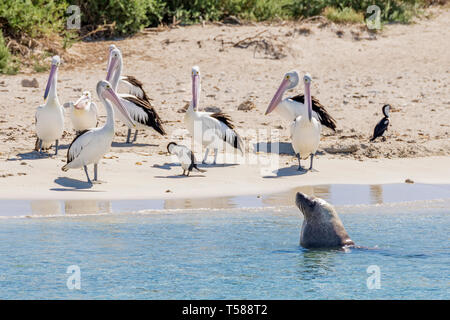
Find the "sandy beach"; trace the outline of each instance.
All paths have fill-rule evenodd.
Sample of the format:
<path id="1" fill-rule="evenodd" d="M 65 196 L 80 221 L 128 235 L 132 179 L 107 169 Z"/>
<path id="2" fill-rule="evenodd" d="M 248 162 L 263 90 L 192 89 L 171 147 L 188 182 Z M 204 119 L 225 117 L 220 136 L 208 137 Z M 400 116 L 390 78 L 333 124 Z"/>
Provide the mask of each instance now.
<path id="1" fill-rule="evenodd" d="M 43 103 L 43 95 L 48 73 L 0 76 L 0 199 L 148 199 L 272 193 L 303 185 L 326 184 L 364 184 L 403 183 L 407 179 L 423 183 L 450 183 L 450 54 L 450 11 L 437 9 L 430 19 L 422 19 L 411 25 L 388 25 L 378 34 L 370 34 L 356 26 L 340 26 L 321 21 L 248 24 L 241 26 L 213 24 L 146 30 L 136 36 L 122 40 L 77 43 L 62 55 L 64 62 L 59 70 L 58 93 L 60 102 L 75 101 L 85 89 L 95 94 L 95 84 L 105 76 L 108 47 L 113 42 L 123 51 L 124 73 L 133 75 L 142 81 L 168 133 L 165 138 L 152 131 L 140 132 L 136 145 L 125 145 L 126 127 L 117 121 L 115 140 L 111 150 L 100 163 L 99 172 L 103 184 L 87 185 L 82 169 L 62 172 L 68 146 L 75 136 L 68 116 L 59 156 L 41 156 L 33 151 L 35 141 L 34 116 L 37 106 Z M 263 115 L 285 72 L 296 68 L 302 74 L 308 72 L 313 76 L 312 94 L 317 97 L 337 121 L 337 133 L 324 128 L 315 167 L 318 171 L 299 174 L 296 170 L 297 161 L 292 154 L 280 154 L 276 167 L 266 168 L 249 156 L 271 155 L 257 152 L 249 131 L 265 132 L 274 128 L 279 133 L 282 146 L 289 148 L 289 125 L 276 114 Z M 219 157 L 219 164 L 211 167 L 204 174 L 194 173 L 192 177 L 180 177 L 181 169 L 166 152 L 168 141 L 179 141 L 184 131 L 183 109 L 190 100 L 190 71 L 192 65 L 200 65 L 202 72 L 202 92 L 200 108 L 220 109 L 231 116 L 246 145 L 245 158 L 223 164 L 223 153 Z M 369 142 L 374 126 L 382 118 L 381 107 L 386 103 L 392 104 L 391 124 L 386 141 Z M 39 88 L 22 87 L 21 80 L 37 78 Z M 247 48 L 232 47 L 236 42 L 258 40 Z M 105 109 L 99 104 L 101 125 L 105 119 Z M 262 49 L 257 43 L 270 43 L 269 50 Z M 303 93 L 301 84 L 289 94 Z M 237 110 L 243 102 L 250 110 Z"/>

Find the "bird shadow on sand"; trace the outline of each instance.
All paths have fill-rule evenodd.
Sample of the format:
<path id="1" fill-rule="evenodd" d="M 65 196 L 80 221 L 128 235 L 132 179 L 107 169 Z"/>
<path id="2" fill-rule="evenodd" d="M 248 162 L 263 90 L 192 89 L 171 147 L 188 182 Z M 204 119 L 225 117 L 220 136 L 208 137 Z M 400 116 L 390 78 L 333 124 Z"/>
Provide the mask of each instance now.
<path id="1" fill-rule="evenodd" d="M 274 153 L 278 154 L 291 155 L 295 155 L 295 153 L 290 142 L 260 142 L 253 144 L 253 148 L 254 152 Z"/>
<path id="2" fill-rule="evenodd" d="M 207 170 L 208 168 L 212 168 L 221 167 L 221 168 L 226 167 L 236 166 L 238 164 L 204 164 L 198 163 L 197 165 L 199 168 Z M 181 166 L 180 163 L 165 163 L 162 165 L 160 165 L 156 164 L 152 166 L 155 168 L 166 170 L 172 170 L 172 167 L 179 167 Z"/>
<path id="3" fill-rule="evenodd" d="M 310 172 L 309 170 L 305 170 L 299 171 L 298 169 L 298 165 L 293 165 L 293 166 L 282 168 L 279 169 L 274 171 L 273 172 L 274 175 L 268 175 L 262 177 L 264 178 L 275 178 L 287 176 L 300 176 Z"/>
<path id="4" fill-rule="evenodd" d="M 34 150 L 30 152 L 16 154 L 16 157 L 12 158 L 8 158 L 7 161 L 11 161 L 30 160 L 35 160 L 51 158 L 55 157 L 54 151 L 52 148 L 51 152 L 44 152 L 40 153 Z M 67 149 L 68 146 L 62 146 L 58 149 L 61 151 L 61 149 Z"/>
<path id="5" fill-rule="evenodd" d="M 135 143 L 117 142 L 112 142 L 111 146 L 115 148 L 134 147 L 157 147 L 160 145 L 155 144 L 139 143 Z"/>
<path id="6" fill-rule="evenodd" d="M 294 151 L 291 143 L 289 142 L 261 142 L 253 144 L 254 152 L 273 153 L 282 155 L 286 155 L 295 156 L 295 151 Z M 316 151 L 316 155 L 324 155 L 324 151 Z"/>
<path id="7" fill-rule="evenodd" d="M 54 191 L 81 191 L 98 192 L 102 192 L 98 190 L 90 190 L 93 186 L 93 184 L 87 182 L 65 177 L 59 177 L 53 181 L 55 182 L 55 183 L 65 188 L 52 188 L 49 190 Z"/>
<path id="8" fill-rule="evenodd" d="M 193 178 L 197 178 L 206 177 L 205 175 L 193 173 L 192 175 L 192 173 L 188 176 L 180 174 L 176 175 L 160 176 L 155 176 L 155 178 L 169 178 L 174 179 Z"/>

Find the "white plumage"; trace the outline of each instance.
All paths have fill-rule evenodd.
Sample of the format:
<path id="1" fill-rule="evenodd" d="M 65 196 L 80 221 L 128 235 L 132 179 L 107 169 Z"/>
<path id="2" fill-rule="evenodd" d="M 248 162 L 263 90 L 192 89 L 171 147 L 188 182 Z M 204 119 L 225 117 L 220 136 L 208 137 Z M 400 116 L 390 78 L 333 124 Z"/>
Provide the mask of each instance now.
<path id="1" fill-rule="evenodd" d="M 69 116 L 71 120 L 73 128 L 76 132 L 80 132 L 92 128 L 96 128 L 98 121 L 98 112 L 96 104 L 92 100 L 90 91 L 85 91 L 77 102 L 74 103 L 70 102 L 63 105 L 70 110 Z"/>
<path id="2" fill-rule="evenodd" d="M 58 154 L 58 141 L 62 136 L 64 128 L 64 112 L 59 102 L 57 92 L 57 71 L 60 63 L 60 59 L 57 55 L 52 58 L 51 68 L 47 84 L 44 95 L 44 99 L 48 99 L 44 105 L 38 107 L 35 116 L 35 122 L 37 138 L 35 149 L 40 152 L 44 149 L 48 149 L 55 141 L 55 154 Z"/>
<path id="3" fill-rule="evenodd" d="M 319 145 L 321 132 L 321 125 L 319 121 L 312 116 L 312 106 L 310 90 L 311 78 L 309 74 L 304 75 L 305 93 L 305 97 L 307 108 L 307 115 L 298 116 L 294 121 L 291 126 L 292 142 L 292 146 L 299 162 L 299 170 L 303 170 L 300 161 L 302 159 L 306 159 L 311 156 L 310 171 L 313 167 L 313 159 Z"/>
<path id="4" fill-rule="evenodd" d="M 315 154 L 318 148 L 320 140 L 321 129 L 321 125 L 317 119 L 313 118 L 309 122 L 308 116 L 298 116 L 291 126 L 292 138 L 292 146 L 296 154 L 299 154 L 301 159 L 307 159 L 311 155 Z"/>
<path id="5" fill-rule="evenodd" d="M 283 99 L 283 95 L 286 90 L 292 89 L 297 86 L 299 79 L 298 73 L 294 70 L 285 74 L 283 80 L 275 94 L 266 111 L 266 115 L 273 111 L 279 114 L 284 120 L 293 121 L 299 116 L 308 116 L 308 109 L 305 100 L 305 95 L 301 94 Z M 335 121 L 322 104 L 315 98 L 311 96 L 312 106 L 311 104 L 312 112 L 312 116 L 323 125 L 335 131 L 336 127 Z"/>
<path id="6" fill-rule="evenodd" d="M 187 147 L 183 145 L 179 145 L 174 142 L 170 142 L 167 147 L 168 152 L 171 154 L 175 155 L 178 159 L 183 170 L 183 175 L 185 175 L 189 176 L 189 173 L 194 169 L 195 169 L 200 172 L 206 172 L 206 171 L 199 168 L 197 166 L 195 157 L 191 150 Z"/>
<path id="7" fill-rule="evenodd" d="M 184 119 L 187 129 L 196 141 L 201 144 L 206 149 L 203 163 L 205 163 L 208 155 L 209 149 L 214 149 L 214 165 L 217 159 L 218 149 L 224 147 L 224 143 L 227 143 L 236 149 L 243 153 L 243 144 L 241 139 L 237 133 L 234 130 L 231 120 L 226 114 L 219 112 L 218 113 L 202 112 L 197 111 L 200 92 L 200 85 L 199 80 L 200 74 L 199 67 L 195 66 L 192 69 L 192 90 L 193 98 L 186 112 Z"/>
<path id="8" fill-rule="evenodd" d="M 111 101 L 124 116 L 124 118 L 132 127 L 133 121 L 122 104 L 109 83 L 106 81 L 100 81 L 97 85 L 97 94 L 105 106 L 107 113 L 107 120 L 104 126 L 100 128 L 92 128 L 77 136 L 72 142 L 68 150 L 67 157 L 67 164 L 61 168 L 64 171 L 71 169 L 84 167 L 88 182 L 91 183 L 87 169 L 87 165 L 94 164 L 94 181 L 97 181 L 97 165 L 100 160 L 110 149 L 114 134 L 114 111 L 109 101 Z"/>
<path id="9" fill-rule="evenodd" d="M 142 88 L 142 84 L 138 80 L 131 76 L 123 77 L 121 75 L 123 62 L 121 53 L 119 49 L 110 47 L 110 54 L 108 62 L 108 68 L 106 80 L 110 81 L 115 91 L 121 100 L 121 102 L 125 107 L 136 123 L 136 129 L 146 129 L 152 128 L 162 135 L 166 134 L 162 124 L 162 121 L 155 110 L 151 105 L 149 100 Z M 118 94 L 118 86 L 121 79 L 126 79 L 125 83 L 127 83 L 132 86 L 131 93 L 138 92 L 137 96 L 129 93 L 125 94 Z M 127 138 L 127 143 L 130 143 L 131 129 L 129 126 Z M 138 130 L 136 130 L 133 141 L 133 143 L 136 139 Z M 123 117 L 119 115 L 117 119 L 124 121 Z M 140 88 L 134 88 L 134 84 L 139 84 Z"/>

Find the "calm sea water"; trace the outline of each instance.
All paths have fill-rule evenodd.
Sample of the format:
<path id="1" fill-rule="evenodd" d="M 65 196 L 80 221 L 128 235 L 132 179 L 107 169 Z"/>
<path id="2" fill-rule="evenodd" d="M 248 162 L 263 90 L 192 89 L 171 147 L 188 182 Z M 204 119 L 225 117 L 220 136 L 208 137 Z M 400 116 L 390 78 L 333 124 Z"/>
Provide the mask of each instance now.
<path id="1" fill-rule="evenodd" d="M 255 198 L 256 207 L 229 206 L 223 209 L 187 209 L 143 210 L 132 213 L 123 210 L 127 203 L 97 203 L 96 212 L 106 212 L 100 216 L 84 213 L 81 205 L 78 215 L 69 215 L 78 212 L 74 203 L 55 202 L 51 214 L 56 215 L 58 204 L 65 215 L 44 218 L 44 208 L 53 205 L 42 203 L 28 203 L 28 215 L 38 214 L 40 218 L 10 218 L 6 208 L 16 213 L 23 203 L 9 202 L 0 206 L 4 219 L 0 219 L 0 299 L 245 299 L 450 299 L 450 249 L 449 242 L 450 212 L 448 199 L 430 199 L 423 190 L 423 201 L 391 202 L 382 197 L 370 197 L 358 204 L 348 204 L 343 200 L 336 207 L 347 230 L 354 241 L 371 249 L 353 249 L 349 252 L 333 250 L 307 250 L 299 247 L 299 234 L 302 218 L 300 211 L 287 203 L 281 206 L 283 195 Z M 66 284 L 69 274 L 67 268 L 74 265 L 80 268 L 81 290 L 69 290 Z M 380 289 L 367 289 L 368 266 L 378 266 L 380 273 Z M 128 207 L 144 207 L 143 203 L 128 203 Z M 216 199 L 216 203 L 230 203 L 230 200 Z M 251 204 L 249 199 L 232 202 Z"/>

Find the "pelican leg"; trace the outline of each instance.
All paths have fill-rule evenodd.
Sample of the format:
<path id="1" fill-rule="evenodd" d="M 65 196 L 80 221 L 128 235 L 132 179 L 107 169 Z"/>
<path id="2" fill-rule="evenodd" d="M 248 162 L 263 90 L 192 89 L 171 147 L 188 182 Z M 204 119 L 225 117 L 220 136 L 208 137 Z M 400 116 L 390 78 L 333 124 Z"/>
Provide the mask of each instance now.
<path id="1" fill-rule="evenodd" d="M 137 140 L 138 130 L 136 130 L 134 136 L 133 140 L 131 141 L 134 142 Z"/>
<path id="2" fill-rule="evenodd" d="M 313 162 L 314 154 L 311 154 L 310 159 L 310 166 L 309 170 L 313 170 Z"/>
<path id="3" fill-rule="evenodd" d="M 85 173 L 89 184 L 92 184 L 92 182 L 89 177 L 88 172 L 87 166 L 85 164 L 84 169 Z"/>
<path id="4" fill-rule="evenodd" d="M 185 170 L 183 168 L 183 172 L 182 174 L 184 177 L 185 173 Z"/>
<path id="5" fill-rule="evenodd" d="M 216 147 L 214 150 L 214 159 L 213 164 L 216 164 L 217 160 L 218 153 L 218 149 Z"/>
<path id="6" fill-rule="evenodd" d="M 189 176 L 190 172 L 188 169 L 187 172 L 186 176 Z"/>
<path id="7" fill-rule="evenodd" d="M 206 148 L 205 154 L 202 162 L 204 164 L 206 164 L 207 156 L 208 158 L 209 148 Z"/>
<path id="8" fill-rule="evenodd" d="M 38 152 L 41 153 L 42 153 L 42 147 L 43 141 L 40 139 L 38 139 Z"/>
<path id="9" fill-rule="evenodd" d="M 127 138 L 126 143 L 129 144 L 130 142 L 131 133 L 131 129 L 128 129 Z"/>
<path id="10" fill-rule="evenodd" d="M 298 171 L 304 171 L 304 169 L 301 165 L 301 160 L 299 152 L 296 156 L 298 160 L 299 165 L 298 167 Z"/>
<path id="11" fill-rule="evenodd" d="M 97 172 L 98 174 L 98 165 L 96 162 L 94 165 L 94 181 L 98 181 L 98 177 Z"/>
<path id="12" fill-rule="evenodd" d="M 58 153 L 59 144 L 59 140 L 56 140 L 55 143 L 55 155 L 59 154 Z"/>

